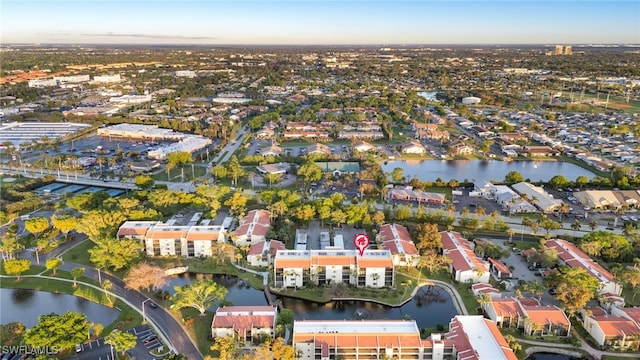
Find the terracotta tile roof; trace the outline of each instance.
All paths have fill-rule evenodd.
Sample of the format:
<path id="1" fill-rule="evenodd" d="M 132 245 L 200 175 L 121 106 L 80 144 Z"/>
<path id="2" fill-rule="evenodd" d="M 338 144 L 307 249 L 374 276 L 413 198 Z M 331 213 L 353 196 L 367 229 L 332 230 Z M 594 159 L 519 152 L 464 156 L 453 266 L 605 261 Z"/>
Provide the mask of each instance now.
<path id="1" fill-rule="evenodd" d="M 405 241 L 394 239 L 390 239 L 392 240 L 387 240 L 382 243 L 382 248 L 391 252 L 391 254 L 400 254 L 417 255 L 419 254 L 418 250 L 413 241 Z"/>
<path id="2" fill-rule="evenodd" d="M 213 240 L 217 241 L 219 236 L 219 231 L 201 231 L 197 232 L 189 231 L 187 234 L 186 239 L 191 241 L 198 240 Z"/>
<path id="3" fill-rule="evenodd" d="M 591 315 L 594 316 L 602 316 L 607 315 L 607 311 L 602 308 L 598 307 L 591 307 L 583 309 L 586 310 L 591 311 Z"/>
<path id="4" fill-rule="evenodd" d="M 639 323 L 640 323 L 640 307 L 627 307 L 625 308 L 618 308 L 617 310 L 622 312 L 624 313 L 630 318 Z"/>
<path id="5" fill-rule="evenodd" d="M 153 228 L 148 231 L 146 237 L 149 239 L 181 239 L 186 237 L 187 229 L 181 229 L 177 228 L 173 230 L 171 229 L 163 229 Z"/>
<path id="6" fill-rule="evenodd" d="M 521 305 L 532 306 L 538 306 L 540 305 L 540 301 L 539 303 L 538 299 L 531 297 L 522 297 L 524 298 L 520 298 L 519 301 Z"/>
<path id="7" fill-rule="evenodd" d="M 445 255 L 451 258 L 453 268 L 457 271 L 466 271 L 476 269 L 487 272 L 488 269 L 484 262 L 475 254 L 471 248 L 470 243 L 457 232 L 440 232 L 442 242 Z"/>
<path id="8" fill-rule="evenodd" d="M 618 337 L 640 335 L 640 328 L 634 321 L 630 320 L 620 317 L 614 317 L 604 315 L 606 316 L 592 316 L 593 320 L 595 320 L 604 333 L 605 337 Z"/>
<path id="9" fill-rule="evenodd" d="M 258 255 L 263 253 L 265 249 L 264 248 L 268 242 L 269 247 L 268 251 L 274 256 L 278 250 L 285 250 L 285 245 L 281 242 L 277 240 L 271 240 L 269 241 L 262 241 L 257 243 L 250 246 L 250 249 L 247 255 Z"/>
<path id="10" fill-rule="evenodd" d="M 451 343 L 456 349 L 458 359 L 471 360 L 479 360 L 490 359 L 486 356 L 491 356 L 491 360 L 500 358 L 508 360 L 517 360 L 517 358 L 500 332 L 495 323 L 487 319 L 482 319 L 484 326 L 491 336 L 486 339 L 479 339 L 471 338 L 468 333 L 473 332 L 477 335 L 483 336 L 478 332 L 485 329 L 467 329 L 463 326 L 463 322 L 457 316 L 450 322 L 450 331 L 445 336 L 445 340 Z M 494 346 L 487 346 L 485 349 L 479 348 L 474 349 L 473 343 L 481 342 L 487 344 L 489 341 L 495 341 Z M 484 356 L 479 351 L 484 352 Z"/>
<path id="11" fill-rule="evenodd" d="M 388 258 L 380 259 L 361 257 L 357 258 L 358 267 L 361 268 L 393 268 L 393 262 L 392 258 Z"/>
<path id="12" fill-rule="evenodd" d="M 517 300 L 513 298 L 497 298 L 492 300 L 490 306 L 494 308 L 495 313 L 499 316 L 506 317 L 515 317 L 513 316 L 521 317 L 525 315 L 522 308 Z"/>
<path id="13" fill-rule="evenodd" d="M 355 264 L 356 260 L 354 256 L 312 256 L 311 260 L 312 264 L 320 266 L 349 266 Z"/>
<path id="14" fill-rule="evenodd" d="M 559 308 L 555 306 L 545 305 L 547 306 L 528 306 L 522 305 L 527 317 L 532 320 L 534 324 L 539 325 L 546 325 L 550 322 L 554 324 L 559 324 L 569 326 L 569 321 L 565 313 Z"/>
<path id="15" fill-rule="evenodd" d="M 231 328 L 238 332 L 242 333 L 255 328 L 275 328 L 277 309 L 270 306 L 226 306 L 217 309 L 212 324 L 212 328 Z"/>
<path id="16" fill-rule="evenodd" d="M 281 268 L 298 268 L 309 269 L 311 265 L 311 261 L 310 258 L 280 258 L 276 257 L 274 261 L 274 268 L 278 269 Z"/>
<path id="17" fill-rule="evenodd" d="M 490 263 L 494 266 L 494 268 L 503 274 L 511 274 L 511 272 L 507 266 L 501 261 L 496 259 L 490 258 L 489 259 Z"/>
<path id="18" fill-rule="evenodd" d="M 546 246 L 555 249 L 558 253 L 558 257 L 564 261 L 569 267 L 579 267 L 584 269 L 601 282 L 606 281 L 614 281 L 614 277 L 610 272 L 594 261 L 577 247 L 573 244 L 567 241 L 558 239 L 554 239 L 546 242 Z"/>
<path id="19" fill-rule="evenodd" d="M 118 231 L 117 235 L 118 237 L 127 236 L 143 236 L 147 233 L 148 229 L 149 228 L 120 228 Z"/>

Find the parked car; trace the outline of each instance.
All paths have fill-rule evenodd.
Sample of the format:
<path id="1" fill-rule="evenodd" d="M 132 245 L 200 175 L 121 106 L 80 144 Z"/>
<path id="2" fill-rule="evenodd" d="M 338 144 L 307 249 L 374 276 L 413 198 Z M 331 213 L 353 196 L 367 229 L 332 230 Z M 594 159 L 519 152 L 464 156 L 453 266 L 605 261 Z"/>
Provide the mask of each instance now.
<path id="1" fill-rule="evenodd" d="M 153 308 L 157 308 L 158 306 L 157 304 L 153 302 L 149 302 L 149 306 Z"/>

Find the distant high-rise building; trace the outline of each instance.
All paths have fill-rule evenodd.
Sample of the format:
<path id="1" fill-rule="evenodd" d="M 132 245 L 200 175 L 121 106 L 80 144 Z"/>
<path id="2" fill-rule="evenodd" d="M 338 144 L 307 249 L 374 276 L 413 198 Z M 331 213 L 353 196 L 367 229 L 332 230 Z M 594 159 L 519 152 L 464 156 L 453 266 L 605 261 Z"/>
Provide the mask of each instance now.
<path id="1" fill-rule="evenodd" d="M 563 46 L 561 45 L 556 45 L 555 48 L 555 55 L 562 55 L 563 53 Z"/>
<path id="2" fill-rule="evenodd" d="M 566 45 L 564 51 L 564 55 L 572 55 L 572 46 L 570 45 Z"/>

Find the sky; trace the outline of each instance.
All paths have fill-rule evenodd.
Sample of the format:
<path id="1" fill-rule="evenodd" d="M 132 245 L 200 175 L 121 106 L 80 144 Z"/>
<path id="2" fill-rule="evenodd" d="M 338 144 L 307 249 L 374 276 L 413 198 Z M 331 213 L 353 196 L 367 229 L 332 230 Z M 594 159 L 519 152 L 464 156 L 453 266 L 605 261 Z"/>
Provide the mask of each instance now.
<path id="1" fill-rule="evenodd" d="M 0 43 L 138 44 L 256 45 L 261 44 L 317 45 L 370 44 L 640 44 L 640 1 L 575 1 L 567 0 L 523 1 L 519 0 L 501 1 L 358 0 L 352 1 L 328 0 L 323 1 L 303 0 L 276 1 L 212 0 L 78 0 L 70 1 L 48 0 L 1 0 L 0 5 Z"/>

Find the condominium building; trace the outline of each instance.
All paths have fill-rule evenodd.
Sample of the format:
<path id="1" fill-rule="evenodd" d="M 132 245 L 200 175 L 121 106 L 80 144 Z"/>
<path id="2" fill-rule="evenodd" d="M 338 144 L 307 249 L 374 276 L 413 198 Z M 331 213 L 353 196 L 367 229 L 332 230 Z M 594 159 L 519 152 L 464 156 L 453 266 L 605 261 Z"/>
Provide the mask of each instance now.
<path id="1" fill-rule="evenodd" d="M 450 266 L 450 270 L 456 281 L 468 283 L 488 283 L 490 276 L 489 267 L 485 261 L 484 261 L 474 253 L 471 243 L 458 232 L 440 232 L 442 244 L 442 253 L 453 261 Z"/>
<path id="2" fill-rule="evenodd" d="M 412 320 L 332 320 L 294 321 L 292 344 L 300 359 L 329 360 L 341 359 L 346 360 L 374 359 L 439 360 L 449 359 L 462 360 L 516 360 L 517 358 L 494 323 L 480 316 L 456 316 L 451 321 L 448 334 L 432 334 L 428 339 L 422 340 L 417 323 Z"/>
<path id="3" fill-rule="evenodd" d="M 558 239 L 553 239 L 546 242 L 546 246 L 556 250 L 558 255 L 558 261 L 562 264 L 574 268 L 578 267 L 584 269 L 591 276 L 597 279 L 600 285 L 599 290 L 600 294 L 610 293 L 620 295 L 622 291 L 622 286 L 618 283 L 614 281 L 615 279 L 613 275 L 603 267 L 597 263 L 573 244 L 567 241 Z"/>
<path id="4" fill-rule="evenodd" d="M 219 337 L 235 336 L 237 340 L 242 340 L 246 344 L 250 344 L 254 337 L 260 338 L 266 336 L 273 338 L 275 334 L 275 330 L 278 312 L 278 308 L 270 306 L 224 306 L 217 309 L 212 322 L 211 329 L 211 334 L 212 338 Z"/>
<path id="5" fill-rule="evenodd" d="M 146 252 L 147 256 L 182 256 L 189 257 L 212 256 L 212 246 L 217 242 L 225 242 L 225 230 L 220 226 L 203 226 L 199 225 L 187 226 L 177 226 L 160 222 L 146 221 L 127 221 L 118 229 L 117 238 L 128 238 L 137 239 L 141 241 Z"/>
<path id="6" fill-rule="evenodd" d="M 309 284 L 320 285 L 334 283 L 343 283 L 358 286 L 368 286 L 376 288 L 394 285 L 394 267 L 391 253 L 387 250 L 367 250 L 360 256 L 358 250 L 328 249 L 322 250 L 289 250 L 277 251 L 273 268 L 276 287 L 300 287 Z"/>
<path id="7" fill-rule="evenodd" d="M 411 237 L 407 228 L 398 224 L 386 224 L 381 226 L 380 230 L 378 234 L 378 238 L 382 248 L 391 252 L 393 259 L 394 266 L 414 266 L 418 263 L 420 256 L 418 251 Z"/>
<path id="8" fill-rule="evenodd" d="M 239 225 L 235 231 L 235 237 L 233 240 L 236 246 L 252 245 L 266 240 L 266 236 L 270 225 L 271 220 L 269 211 L 265 210 L 252 210 L 240 221 Z"/>

